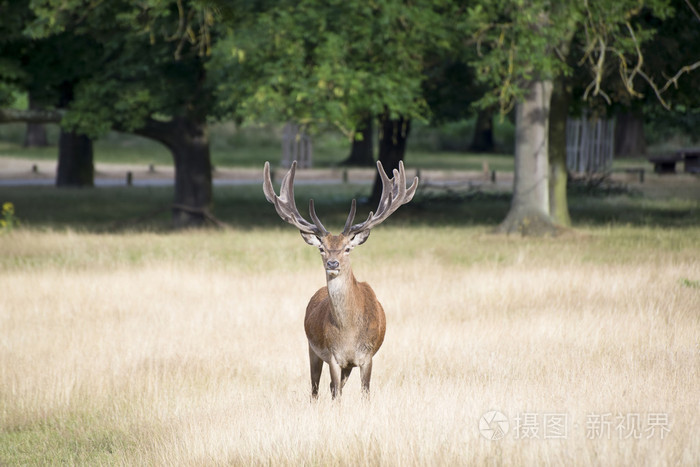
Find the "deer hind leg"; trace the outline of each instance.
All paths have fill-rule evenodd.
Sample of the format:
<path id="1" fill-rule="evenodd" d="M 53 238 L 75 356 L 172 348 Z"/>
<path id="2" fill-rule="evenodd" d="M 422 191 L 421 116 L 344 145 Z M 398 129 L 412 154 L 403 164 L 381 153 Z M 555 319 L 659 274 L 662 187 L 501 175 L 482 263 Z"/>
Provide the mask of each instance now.
<path id="1" fill-rule="evenodd" d="M 310 372 L 312 392 L 312 398 L 316 399 L 318 395 L 319 384 L 323 366 L 323 360 L 317 356 L 309 345 Z"/>
<path id="2" fill-rule="evenodd" d="M 370 358 L 367 362 L 360 366 L 360 375 L 363 393 L 365 397 L 369 397 L 370 387 L 370 383 L 372 367 L 372 361 Z"/>

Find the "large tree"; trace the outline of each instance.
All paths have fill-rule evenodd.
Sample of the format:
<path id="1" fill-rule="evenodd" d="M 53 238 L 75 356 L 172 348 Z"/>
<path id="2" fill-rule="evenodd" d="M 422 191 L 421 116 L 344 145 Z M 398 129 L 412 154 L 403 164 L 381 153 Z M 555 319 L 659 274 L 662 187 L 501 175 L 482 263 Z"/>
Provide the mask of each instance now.
<path id="1" fill-rule="evenodd" d="M 3 122 L 22 121 L 29 125 L 28 131 L 34 130 L 44 122 L 59 122 L 62 116 L 59 112 L 35 112 L 42 108 L 66 107 L 73 98 L 74 86 L 83 78 L 90 75 L 99 65 L 96 60 L 99 48 L 93 41 L 68 33 L 58 33 L 50 38 L 31 38 L 26 31 L 38 20 L 28 2 L 5 1 L 0 2 L 0 11 L 4 20 L 0 20 L 0 54 L 3 58 L 0 75 L 0 95 L 1 106 L 11 105 L 17 93 L 27 93 L 29 106 L 26 113 L 14 112 L 10 121 L 6 118 Z M 57 186 L 92 186 L 94 177 L 92 141 L 84 134 L 62 128 L 60 133 L 58 171 L 56 181 Z M 35 143 L 27 139 L 28 144 Z"/>
<path id="2" fill-rule="evenodd" d="M 616 69 L 627 93 L 635 94 L 643 82 L 650 83 L 644 67 L 641 45 L 653 37 L 653 27 L 639 20 L 644 14 L 665 19 L 672 11 L 667 0 L 631 0 L 590 2 L 535 0 L 528 1 L 498 0 L 478 2 L 466 13 L 472 31 L 476 31 L 473 37 L 480 54 L 476 64 L 480 77 L 493 86 L 493 91 L 482 100 L 483 105 L 499 104 L 503 111 L 517 104 L 519 114 L 516 142 L 516 171 L 511 209 L 498 230 L 505 232 L 518 232 L 539 234 L 555 232 L 557 222 L 566 224 L 568 215 L 553 219 L 552 215 L 566 211 L 566 177 L 562 176 L 560 159 L 551 189 L 556 199 L 550 204 L 550 196 L 539 189 L 550 185 L 550 168 L 548 146 L 550 139 L 550 110 L 564 108 L 561 99 L 568 99 L 565 76 L 570 73 L 569 63 L 573 55 L 577 63 L 585 63 L 589 78 L 582 97 L 611 100 L 603 85 L 610 68 Z M 553 107 L 549 91 L 556 82 L 558 89 Z M 581 33 L 579 42 L 572 42 L 574 32 Z M 556 144 L 561 145 L 564 138 L 557 138 Z M 557 153 L 560 158 L 564 150 L 559 147 Z"/>
<path id="3" fill-rule="evenodd" d="M 98 137 L 111 129 L 138 134 L 161 142 L 171 150 L 175 167 L 175 199 L 173 205 L 173 222 L 178 227 L 202 224 L 212 205 L 211 168 L 207 121 L 225 116 L 229 110 L 217 104 L 217 84 L 207 69 L 211 51 L 220 35 L 213 11 L 205 5 L 195 1 L 157 0 L 140 3 L 124 1 L 104 2 L 88 0 L 70 0 L 58 3 L 51 0 L 33 0 L 21 23 L 22 42 L 30 52 L 40 44 L 58 48 L 49 61 L 36 60 L 32 68 L 20 60 L 15 61 L 28 92 L 32 84 L 47 76 L 54 80 L 40 87 L 45 96 L 44 102 L 54 106 L 53 119 L 59 119 L 64 130 L 59 147 L 73 150 L 72 154 L 91 153 L 89 138 Z M 59 170 L 59 176 L 80 173 L 80 163 L 76 169 Z M 27 121 L 31 121 L 36 112 L 28 112 Z M 67 67 L 80 73 L 66 73 Z"/>
<path id="4" fill-rule="evenodd" d="M 683 0 L 672 0 L 671 4 L 675 10 L 674 15 L 662 21 L 652 15 L 644 15 L 640 20 L 648 27 L 656 28 L 655 38 L 641 45 L 641 50 L 644 57 L 645 72 L 655 86 L 643 82 L 638 94 L 616 93 L 623 97 L 615 109 L 617 115 L 616 128 L 616 155 L 635 155 L 644 154 L 646 149 L 645 126 L 650 124 L 659 133 L 665 137 L 682 133 L 698 141 L 697 129 L 700 124 L 700 95 L 697 91 L 698 75 L 700 68 L 700 52 L 697 46 L 700 41 L 700 3 Z"/>
<path id="5" fill-rule="evenodd" d="M 69 30 L 75 35 L 88 37 L 102 47 L 101 68 L 86 79 L 81 80 L 63 122 L 65 126 L 82 130 L 87 134 L 97 136 L 110 129 L 131 132 L 159 141 L 171 150 L 175 169 L 175 197 L 173 205 L 173 223 L 178 227 L 202 224 L 213 203 L 207 117 L 216 117 L 214 108 L 216 84 L 209 79 L 206 67 L 212 42 L 217 36 L 211 11 L 195 2 L 157 1 L 138 4 L 131 2 L 92 2 L 88 0 L 75 0 L 40 12 L 40 17 L 52 26 L 39 29 L 38 34 L 45 36 Z"/>
<path id="6" fill-rule="evenodd" d="M 244 26 L 239 23 L 228 39 L 228 43 L 214 52 L 223 64 L 216 69 L 235 78 L 222 88 L 229 99 L 236 101 L 243 118 L 278 121 L 290 120 L 309 128 L 330 124 L 341 130 L 349 139 L 353 139 L 357 129 L 365 127 L 369 115 L 380 118 L 379 142 L 380 158 L 388 170 L 398 167 L 399 160 L 403 160 L 410 119 L 427 116 L 428 109 L 422 93 L 426 50 L 450 46 L 444 23 L 454 5 L 450 2 L 388 0 L 384 2 L 303 0 L 276 2 L 273 8 L 258 12 L 253 21 Z M 229 63 L 232 54 L 239 61 L 234 66 Z"/>

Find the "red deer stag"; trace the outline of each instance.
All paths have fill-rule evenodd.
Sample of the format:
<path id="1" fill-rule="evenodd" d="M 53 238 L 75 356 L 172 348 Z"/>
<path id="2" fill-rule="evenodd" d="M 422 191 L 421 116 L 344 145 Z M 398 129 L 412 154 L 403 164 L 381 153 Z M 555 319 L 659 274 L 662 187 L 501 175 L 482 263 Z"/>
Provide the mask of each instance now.
<path id="1" fill-rule="evenodd" d="M 295 161 L 283 179 L 279 197 L 274 191 L 270 175 L 269 163 L 265 162 L 263 188 L 266 199 L 273 204 L 280 217 L 300 230 L 302 237 L 308 244 L 319 248 L 326 273 L 327 286 L 321 288 L 312 297 L 307 307 L 304 324 L 309 346 L 310 372 L 313 398 L 317 398 L 320 379 L 324 361 L 329 365 L 331 378 L 330 388 L 333 398 L 339 397 L 353 367 L 360 367 L 362 388 L 365 395 L 369 394 L 372 365 L 372 359 L 383 342 L 386 326 L 385 314 L 371 287 L 366 283 L 356 281 L 351 269 L 349 255 L 353 248 L 364 243 L 369 236 L 371 229 L 381 223 L 402 205 L 407 203 L 413 198 L 418 182 L 417 176 L 410 187 L 406 188 L 406 177 L 403 164 L 393 171 L 393 178 L 389 179 L 379 161 L 377 165 L 383 186 L 381 198 L 376 213 L 371 212 L 364 222 L 353 225 L 356 209 L 356 199 L 352 200 L 351 208 L 343 232 L 333 236 L 323 225 L 315 213 L 313 198 L 308 202 L 312 223 L 304 219 L 295 205 L 294 192 Z"/>

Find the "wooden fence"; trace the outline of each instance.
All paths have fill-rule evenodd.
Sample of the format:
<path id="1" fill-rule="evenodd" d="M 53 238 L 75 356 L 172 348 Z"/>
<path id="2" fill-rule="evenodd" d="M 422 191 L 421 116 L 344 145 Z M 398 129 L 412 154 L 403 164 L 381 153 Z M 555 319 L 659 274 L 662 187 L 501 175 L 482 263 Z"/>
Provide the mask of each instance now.
<path id="1" fill-rule="evenodd" d="M 589 119 L 585 114 L 579 118 L 568 118 L 566 127 L 567 151 L 567 169 L 571 172 L 577 174 L 596 174 L 609 172 L 612 166 L 614 142 L 614 119 Z"/>

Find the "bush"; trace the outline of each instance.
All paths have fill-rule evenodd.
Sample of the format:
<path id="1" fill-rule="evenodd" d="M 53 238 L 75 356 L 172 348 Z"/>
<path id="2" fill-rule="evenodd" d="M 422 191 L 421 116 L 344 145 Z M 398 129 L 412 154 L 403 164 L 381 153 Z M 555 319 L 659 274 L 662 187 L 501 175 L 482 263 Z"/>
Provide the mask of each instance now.
<path id="1" fill-rule="evenodd" d="M 19 225 L 19 222 L 15 215 L 14 204 L 10 202 L 5 202 L 2 206 L 1 216 L 0 221 L 0 233 L 7 233 L 13 230 L 17 226 Z"/>

